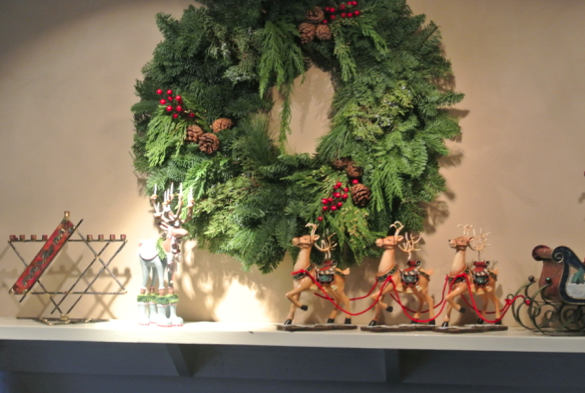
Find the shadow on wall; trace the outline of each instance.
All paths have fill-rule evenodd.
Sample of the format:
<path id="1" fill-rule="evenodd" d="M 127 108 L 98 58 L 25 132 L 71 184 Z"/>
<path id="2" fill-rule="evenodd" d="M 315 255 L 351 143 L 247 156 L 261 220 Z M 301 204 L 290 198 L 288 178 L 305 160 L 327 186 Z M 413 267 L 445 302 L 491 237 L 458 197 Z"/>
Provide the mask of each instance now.
<path id="1" fill-rule="evenodd" d="M 132 275 L 128 267 L 121 269 L 115 266 L 115 259 L 108 266 L 112 253 L 106 252 L 99 254 L 107 269 L 86 250 L 80 250 L 81 243 L 76 245 L 66 244 L 58 255 L 26 296 L 20 295 L 9 295 L 10 303 L 18 310 L 17 317 L 24 318 L 58 318 L 62 314 L 66 314 L 73 318 L 89 318 L 108 319 L 119 317 L 112 311 L 112 306 L 118 296 L 123 294 L 131 279 Z M 19 260 L 16 254 L 9 258 L 12 262 L 9 268 L 0 270 L 0 290 L 6 293 L 10 290 L 25 269 L 25 265 Z M 27 265 L 32 261 L 42 243 L 16 243 L 15 247 Z M 12 252 L 8 246 L 0 253 L 0 259 Z M 53 293 L 52 300 L 47 296 L 45 292 Z"/>
<path id="2" fill-rule="evenodd" d="M 424 228 L 424 232 L 428 235 L 435 233 L 438 226 L 442 225 L 449 217 L 448 203 L 440 198 L 444 197 L 449 201 L 454 201 L 456 197 L 455 192 L 447 186 L 443 194 L 430 203 L 423 204 L 426 214 L 426 218 L 423 224 Z M 439 158 L 438 162 L 440 168 L 445 169 L 460 166 L 464 158 L 464 152 L 458 147 L 451 146 L 449 155 Z M 464 118 L 469 114 L 469 110 L 447 109 L 449 115 L 460 120 Z M 455 143 L 462 143 L 462 133 L 451 140 Z M 450 79 L 449 88 L 455 89 L 455 78 Z"/>
<path id="3" fill-rule="evenodd" d="M 184 260 L 181 264 L 176 279 L 180 300 L 178 312 L 186 321 L 274 322 L 283 322 L 291 304 L 285 297 L 285 293 L 293 289 L 293 281 L 290 275 L 293 265 L 288 255 L 274 272 L 264 275 L 255 270 L 248 272 L 242 270 L 240 264 L 229 256 L 212 254 L 205 250 L 196 248 L 196 242 L 190 241 L 183 244 Z M 350 313 L 359 314 L 351 317 L 354 323 L 367 324 L 372 316 L 371 306 L 372 301 L 367 294 L 371 292 L 378 265 L 377 258 L 366 258 L 359 267 L 352 268 L 346 284 L 346 290 L 349 298 L 360 298 L 352 301 Z M 301 294 L 301 303 L 309 306 L 308 311 L 297 310 L 294 323 L 323 323 L 334 306 L 327 300 L 317 296 L 312 292 L 308 291 Z M 394 303 L 394 312 L 385 316 L 388 323 L 406 323 L 410 321 L 403 315 L 399 306 Z M 416 304 L 414 297 L 404 297 L 404 306 L 414 308 Z M 337 323 L 342 323 L 345 316 L 341 312 L 337 318 Z M 400 263 L 405 264 L 405 256 L 400 256 Z"/>
<path id="4" fill-rule="evenodd" d="M 28 41 L 49 31 L 93 13 L 100 12 L 109 8 L 122 6 L 143 5 L 150 3 L 161 3 L 161 0 L 87 0 L 83 1 L 67 0 L 60 0 L 56 8 L 55 3 L 35 0 L 20 0 L 12 2 L 1 2 L 0 7 L 0 32 L 7 32 L 0 35 L 0 45 L 5 53 L 13 49 L 17 49 Z M 185 4 L 185 8 L 194 2 L 185 0 L 177 0 L 173 2 Z"/>
<path id="5" fill-rule="evenodd" d="M 249 272 L 242 271 L 240 263 L 228 256 L 219 254 L 212 254 L 206 250 L 197 248 L 195 241 L 186 241 L 183 246 L 183 260 L 178 268 L 179 272 L 175 278 L 181 300 L 178 312 L 185 320 L 198 321 L 204 320 L 213 321 L 249 321 L 270 322 L 282 319 L 282 304 L 286 301 L 282 288 L 293 287 L 285 272 L 292 267 L 290 259 L 285 259 L 276 270 L 268 275 L 264 275 L 254 269 Z"/>

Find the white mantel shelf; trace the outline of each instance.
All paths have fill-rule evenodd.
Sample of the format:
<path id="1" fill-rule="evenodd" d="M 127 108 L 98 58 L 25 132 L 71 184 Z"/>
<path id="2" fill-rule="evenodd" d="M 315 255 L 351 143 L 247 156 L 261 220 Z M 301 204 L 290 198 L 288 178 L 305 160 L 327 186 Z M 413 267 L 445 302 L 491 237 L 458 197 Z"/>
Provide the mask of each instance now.
<path id="1" fill-rule="evenodd" d="M 275 324 L 255 323 L 199 322 L 186 323 L 183 327 L 166 328 L 150 326 L 140 326 L 134 321 L 113 320 L 109 322 L 48 326 L 35 321 L 4 317 L 0 319 L 0 340 L 28 340 L 137 343 L 184 344 L 239 345 L 347 348 L 427 350 L 501 351 L 512 352 L 538 352 L 585 353 L 585 337 L 551 337 L 533 333 L 521 328 L 511 328 L 507 331 L 483 333 L 449 334 L 432 332 L 408 333 L 372 333 L 359 330 L 315 332 L 288 332 L 278 331 Z"/>

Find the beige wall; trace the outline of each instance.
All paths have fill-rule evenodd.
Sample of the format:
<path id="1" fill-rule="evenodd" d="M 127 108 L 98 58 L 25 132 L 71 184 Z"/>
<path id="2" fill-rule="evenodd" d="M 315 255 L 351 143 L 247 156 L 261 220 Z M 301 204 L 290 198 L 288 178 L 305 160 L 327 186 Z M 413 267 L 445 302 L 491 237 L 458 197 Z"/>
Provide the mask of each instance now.
<path id="1" fill-rule="evenodd" d="M 521 1 L 487 0 L 411 0 L 410 5 L 416 13 L 425 13 L 441 27 L 446 56 L 452 61 L 458 90 L 467 95 L 454 113 L 461 115 L 462 138 L 449 143 L 453 155 L 442 163 L 449 190 L 434 204 L 423 251 L 419 255 L 426 266 L 435 268 L 431 291 L 438 296 L 452 256 L 446 240 L 460 234 L 457 224 L 468 223 L 493 233 L 486 257 L 500 269 L 499 295 L 514 292 L 530 274 L 539 275 L 539 267 L 529 255 L 536 244 L 567 245 L 583 258 L 585 249 L 581 244 L 585 228 L 583 171 L 585 162 L 580 150 L 585 144 L 585 121 L 581 115 L 585 102 L 585 52 L 583 48 L 585 3 L 578 0 L 543 0 Z M 134 318 L 140 273 L 135 254 L 137 241 L 157 234 L 129 154 L 133 132 L 129 107 L 136 101 L 132 85 L 161 38 L 154 23 L 154 13 L 161 11 L 179 16 L 190 0 L 142 1 L 56 0 L 49 2 L 26 0 L 0 5 L 0 91 L 4 99 L 0 111 L 0 172 L 3 186 L 0 207 L 0 237 L 7 240 L 10 234 L 50 234 L 66 209 L 71 211 L 73 221 L 85 219 L 80 229 L 83 234 L 128 234 L 128 244 L 111 266 L 126 285 L 129 295 L 85 298 L 71 316 Z M 282 321 L 289 306 L 282 295 L 291 287 L 289 260 L 270 276 L 242 272 L 234 260 L 196 249 L 188 250 L 177 280 L 182 298 L 180 313 L 188 320 L 255 321 Z M 313 69 L 296 93 L 291 149 L 299 152 L 314 149 L 314 138 L 325 131 L 332 90 L 325 74 Z M 0 316 L 48 316 L 47 298 L 29 296 L 23 303 L 6 293 L 24 267 L 7 244 L 0 247 Z M 43 280 L 49 290 L 66 289 L 92 259 L 80 244 L 70 244 Z M 376 261 L 370 260 L 352 272 L 348 282 L 352 297 L 362 294 L 370 287 Z M 325 317 L 326 304 L 308 295 L 305 300 L 321 313 L 302 313 L 314 321 Z M 28 263 L 41 244 L 19 244 L 19 248 Z M 111 280 L 97 279 L 97 289 L 113 291 L 118 288 Z M 92 280 L 100 266 L 94 263 L 89 276 Z M 355 311 L 366 307 L 364 302 L 355 302 Z M 368 314 L 354 319 L 366 324 Z M 394 320 L 405 321 L 396 311 Z"/>

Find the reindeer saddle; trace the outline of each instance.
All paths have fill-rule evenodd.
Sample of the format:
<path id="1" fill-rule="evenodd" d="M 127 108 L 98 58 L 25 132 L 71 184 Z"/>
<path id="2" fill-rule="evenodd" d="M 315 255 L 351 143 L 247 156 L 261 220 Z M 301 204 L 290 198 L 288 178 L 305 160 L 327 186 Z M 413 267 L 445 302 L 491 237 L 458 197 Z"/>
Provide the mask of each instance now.
<path id="1" fill-rule="evenodd" d="M 322 285 L 329 285 L 334 282 L 336 272 L 337 262 L 332 260 L 326 260 L 321 267 L 317 268 L 316 273 L 316 278 L 318 282 Z"/>
<path id="2" fill-rule="evenodd" d="M 488 269 L 489 261 L 477 261 L 473 262 L 473 267 L 471 270 L 471 272 L 473 283 L 477 288 L 482 288 L 486 287 L 489 282 L 490 276 L 497 278 L 493 272 Z"/>
<path id="3" fill-rule="evenodd" d="M 420 269 L 420 261 L 413 261 L 411 260 L 407 262 L 407 268 L 401 271 L 401 279 L 402 283 L 405 288 L 414 287 L 419 283 L 420 275 L 421 274 Z"/>

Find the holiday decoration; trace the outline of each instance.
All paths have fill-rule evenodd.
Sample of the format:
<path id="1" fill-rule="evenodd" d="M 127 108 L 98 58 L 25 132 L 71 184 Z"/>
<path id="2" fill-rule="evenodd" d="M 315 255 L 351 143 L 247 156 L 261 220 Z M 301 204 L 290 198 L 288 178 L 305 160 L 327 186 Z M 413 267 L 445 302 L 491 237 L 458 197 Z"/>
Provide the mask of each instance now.
<path id="1" fill-rule="evenodd" d="M 354 166 L 353 160 L 352 162 L 351 159 L 347 157 L 343 157 L 345 158 L 338 158 L 336 159 L 331 163 L 334 168 L 338 170 L 342 170 L 345 169 L 351 162 Z"/>
<path id="2" fill-rule="evenodd" d="M 476 235 L 474 230 L 472 235 L 472 225 L 458 225 L 463 227 L 463 236 L 449 240 L 449 246 L 456 251 L 447 279 L 448 293 L 445 298 L 446 308 L 443 324 L 435 330 L 450 333 L 460 333 L 465 331 L 461 328 L 449 329 L 450 316 L 453 308 L 463 314 L 468 310 L 454 301 L 456 297 L 466 294 L 470 296 L 469 306 L 478 314 L 478 325 L 482 325 L 485 321 L 496 324 L 489 326 L 481 326 L 470 325 L 463 328 L 472 332 L 508 329 L 501 325 L 501 319 L 509 307 L 509 304 L 502 310 L 495 294 L 495 289 L 498 270 L 488 270 L 489 262 L 481 261 L 474 262 L 472 270 L 468 266 L 466 260 L 466 249 L 469 248 L 478 252 L 478 259 L 481 259 L 481 252 L 488 244 L 486 243 L 489 233 Z M 495 306 L 496 320 L 485 319 L 489 299 Z M 481 310 L 477 307 L 473 294 L 480 295 L 483 299 L 483 306 Z"/>
<path id="3" fill-rule="evenodd" d="M 421 251 L 415 247 L 421 239 L 420 235 L 416 237 L 407 233 L 405 236 L 405 243 L 399 246 L 400 249 L 408 254 L 407 265 L 406 269 L 401 269 L 401 282 L 404 293 L 408 294 L 412 294 L 418 299 L 418 306 L 412 318 L 412 323 L 415 324 L 422 322 L 428 322 L 429 325 L 435 325 L 435 320 L 434 299 L 430 296 L 428 288 L 430 279 L 434 269 L 425 270 L 420 267 L 421 262 L 411 259 L 413 251 Z M 426 321 L 420 319 L 425 304 L 430 318 Z"/>
<path id="4" fill-rule="evenodd" d="M 71 214 L 66 210 L 63 218 L 51 236 L 43 235 L 38 239 L 36 235 L 31 235 L 28 240 L 25 235 L 10 235 L 8 243 L 25 267 L 24 271 L 8 293 L 15 295 L 21 295 L 20 303 L 29 295 L 40 295 L 49 300 L 48 306 L 52 307 L 50 314 L 60 312 L 60 317 L 35 317 L 29 318 L 48 325 L 70 324 L 109 321 L 104 319 L 84 318 L 70 318 L 70 314 L 82 298 L 87 295 L 119 295 L 126 294 L 126 289 L 109 266 L 127 243 L 126 235 L 121 235 L 118 239 L 112 233 L 107 241 L 103 235 L 98 235 L 97 244 L 92 246 L 94 239 L 92 235 L 84 236 L 79 230 L 82 220 L 75 226 L 69 219 Z M 41 277 L 49 268 L 51 263 L 67 243 L 83 243 L 93 253 L 93 260 L 82 270 L 81 259 L 75 263 L 75 267 L 80 273 L 74 281 L 67 289 L 49 290 L 41 281 Z M 94 283 L 102 276 L 105 271 L 118 285 L 120 290 L 107 292 L 93 290 Z M 17 249 L 20 245 L 31 245 L 39 242 L 44 243 L 41 249 L 31 263 L 27 264 Z M 117 242 L 121 243 L 108 261 L 104 261 L 104 252 L 109 245 Z M 101 264 L 99 271 L 91 278 L 87 276 L 94 264 Z M 65 301 L 69 296 L 78 297 L 66 310 Z M 33 291 L 33 287 L 38 284 L 41 290 Z M 85 285 L 85 289 L 79 289 L 78 285 Z M 78 235 L 79 239 L 71 238 L 74 234 Z M 93 247 L 99 247 L 97 252 Z"/>
<path id="5" fill-rule="evenodd" d="M 355 164 L 352 160 L 345 167 L 346 172 L 349 178 L 357 178 L 361 177 L 363 173 L 363 169 Z"/>
<path id="6" fill-rule="evenodd" d="M 217 136 L 211 133 L 203 133 L 199 138 L 199 149 L 207 154 L 211 154 L 215 152 L 219 149 L 219 144 L 220 144 L 219 140 Z"/>
<path id="7" fill-rule="evenodd" d="M 183 188 L 181 184 L 176 205 L 176 212 L 173 212 L 174 188 L 172 183 L 170 189 L 165 190 L 162 206 L 157 201 L 158 197 L 156 184 L 150 200 L 155 210 L 154 216 L 163 231 L 161 240 L 152 239 L 140 241 L 138 254 L 142 269 L 142 286 L 137 299 L 139 316 L 139 324 L 144 325 L 155 324 L 162 327 L 183 326 L 183 319 L 177 316 L 176 310 L 179 299 L 174 290 L 173 275 L 180 258 L 180 241 L 188 233 L 182 226 L 192 218 L 194 203 L 191 190 L 189 193 L 186 213 L 183 218 Z M 167 292 L 165 296 L 165 272 L 168 279 L 168 286 Z M 155 292 L 154 281 L 158 282 L 158 291 Z M 149 278 L 151 283 L 147 294 Z"/>
<path id="8" fill-rule="evenodd" d="M 307 22 L 315 24 L 321 23 L 323 21 L 324 17 L 324 13 L 322 9 L 320 7 L 316 6 L 306 11 L 306 18 Z"/>
<path id="9" fill-rule="evenodd" d="M 370 295 L 375 305 L 374 314 L 369 326 L 377 326 L 382 310 L 393 312 L 393 307 L 384 302 L 385 295 L 390 294 L 397 296 L 399 292 L 414 294 L 419 303 L 418 307 L 412 319 L 412 323 L 418 323 L 423 306 L 427 305 L 430 319 L 428 321 L 430 325 L 434 325 L 434 302 L 428 291 L 428 286 L 432 270 L 426 271 L 419 268 L 420 262 L 410 260 L 412 252 L 416 250 L 415 245 L 420 239 L 420 235 L 418 238 L 400 235 L 404 225 L 398 221 L 389 226 L 395 230 L 393 235 L 376 240 L 376 246 L 383 248 L 384 252 L 379 263 L 375 287 L 379 289 Z M 409 254 L 408 269 L 401 270 L 395 261 L 395 251 L 397 247 Z M 404 246 L 399 244 L 406 238 Z"/>
<path id="10" fill-rule="evenodd" d="M 389 312 L 393 312 L 393 307 L 383 302 L 384 295 L 388 294 L 391 290 L 402 291 L 402 284 L 400 280 L 400 270 L 396 262 L 395 253 L 398 244 L 405 238 L 399 233 L 404 227 L 402 223 L 396 222 L 389 227 L 395 228 L 394 234 L 381 239 L 376 239 L 376 245 L 384 250 L 384 252 L 380 260 L 376 277 L 376 284 L 380 287 L 380 291 L 376 291 L 371 295 L 372 299 L 375 303 L 374 314 L 369 326 L 374 326 L 378 324 L 380 314 L 382 310 Z"/>
<path id="11" fill-rule="evenodd" d="M 487 320 L 487 310 L 490 300 L 493 305 L 495 310 L 495 324 L 501 325 L 501 319 L 500 302 L 495 292 L 498 274 L 498 269 L 489 269 L 490 262 L 482 260 L 482 251 L 488 246 L 487 241 L 488 233 L 482 234 L 480 229 L 480 234 L 476 236 L 474 232 L 474 249 L 478 254 L 478 259 L 472 263 L 473 267 L 469 269 L 470 275 L 469 279 L 471 286 L 471 292 L 481 297 L 483 305 L 477 323 L 482 324 Z"/>
<path id="12" fill-rule="evenodd" d="M 363 207 L 367 205 L 371 199 L 371 191 L 368 187 L 363 184 L 354 184 L 351 188 L 352 199 L 354 204 L 357 206 Z"/>
<path id="13" fill-rule="evenodd" d="M 332 35 L 330 27 L 325 24 L 320 24 L 322 25 L 317 26 L 315 33 L 315 37 L 320 40 L 323 41 L 330 40 L 332 37 Z"/>
<path id="14" fill-rule="evenodd" d="M 519 288 L 515 295 L 509 295 L 507 300 L 514 302 L 513 313 L 515 320 L 526 329 L 553 336 L 564 335 L 585 335 L 585 263 L 568 247 L 560 246 L 553 249 L 543 245 L 538 245 L 532 251 L 532 259 L 542 263 L 542 269 L 538 281 L 532 276 L 528 277 L 528 282 Z M 522 300 L 517 302 L 517 298 Z"/>
<path id="15" fill-rule="evenodd" d="M 76 227 L 69 219 L 69 212 L 65 212 L 64 217 L 53 233 L 46 241 L 44 245 L 14 284 L 10 290 L 10 294 L 26 294 L 35 284 L 65 244 L 69 238 L 75 231 Z"/>
<path id="16" fill-rule="evenodd" d="M 311 23 L 301 23 L 298 28 L 301 38 L 301 43 L 305 44 L 314 40 L 317 30 L 317 26 Z"/>
<path id="17" fill-rule="evenodd" d="M 384 250 L 382 257 L 379 264 L 374 286 L 369 297 L 373 300 L 374 308 L 374 315 L 368 326 L 363 326 L 361 330 L 373 332 L 395 332 L 432 329 L 435 324 L 435 308 L 433 299 L 430 295 L 428 289 L 432 269 L 427 271 L 420 267 L 420 261 L 411 260 L 412 252 L 420 250 L 415 247 L 422 237 L 406 234 L 404 236 L 399 234 L 404 227 L 402 223 L 396 222 L 389 227 L 394 229 L 394 234 L 377 240 L 376 245 Z M 411 325 L 380 325 L 379 320 L 382 309 L 392 313 L 393 308 L 384 301 L 386 295 L 390 295 L 401 307 L 403 311 L 411 320 Z M 400 301 L 399 293 L 411 294 L 415 296 L 418 301 L 418 306 L 416 310 L 410 310 Z M 407 269 L 400 269 L 395 259 L 395 251 L 397 247 L 404 252 L 408 253 Z M 430 318 L 426 320 L 420 319 L 422 312 L 428 312 Z M 418 325 L 423 322 L 428 322 L 428 325 Z M 409 312 L 415 313 L 410 317 Z M 425 304 L 427 309 L 423 311 Z M 406 241 L 401 244 L 402 239 Z"/>
<path id="18" fill-rule="evenodd" d="M 447 327 L 449 324 L 451 312 L 453 308 L 454 308 L 461 313 L 465 313 L 466 309 L 455 302 L 454 299 L 462 294 L 467 290 L 466 279 L 468 272 L 468 267 L 466 261 L 466 251 L 468 247 L 473 249 L 471 231 L 471 226 L 466 224 L 463 228 L 463 235 L 454 239 L 449 239 L 449 246 L 456 251 L 448 276 L 449 280 L 449 293 L 445 299 L 448 303 L 442 327 Z"/>
<path id="19" fill-rule="evenodd" d="M 437 26 L 412 12 L 403 0 L 381 0 L 335 3 L 314 0 L 250 2 L 200 0 L 201 8 L 189 7 L 179 21 L 163 13 L 156 18 L 163 37 L 135 86 L 140 101 L 133 106 L 135 133 L 133 149 L 135 170 L 145 176 L 148 189 L 181 181 L 190 188 L 197 203 L 192 220 L 183 227 L 200 245 L 215 253 L 225 253 L 240 261 L 245 271 L 255 265 L 263 274 L 274 270 L 289 251 L 295 258 L 300 251 L 289 240 L 303 234 L 305 222 L 319 222 L 322 229 L 336 234 L 335 259 L 344 266 L 359 264 L 364 258 L 380 255 L 374 241 L 397 219 L 410 231 L 422 231 L 425 217 L 424 206 L 444 190 L 445 184 L 437 161 L 448 152 L 443 140 L 459 135 L 459 126 L 446 110 L 464 97 L 448 88 L 452 76 L 450 63 L 445 59 Z M 293 85 L 313 65 L 328 73 L 335 91 L 330 110 L 330 129 L 319 141 L 315 155 L 287 153 L 286 140 L 290 130 Z M 214 134 L 216 119 L 230 119 L 233 125 Z M 281 114 L 275 130 L 269 127 L 271 109 Z M 329 195 L 336 182 L 343 182 L 339 197 Z M 275 107 L 273 93 L 282 97 L 282 107 Z M 190 127 L 196 125 L 206 132 L 200 135 Z M 340 168 L 331 164 L 348 159 Z M 334 200 L 323 204 L 325 198 Z"/>
<path id="20" fill-rule="evenodd" d="M 212 129 L 214 133 L 218 133 L 223 130 L 231 128 L 233 125 L 233 121 L 230 119 L 225 118 L 222 118 L 215 120 L 212 125 Z"/>
<path id="21" fill-rule="evenodd" d="M 318 326 L 308 327 L 304 326 L 301 330 L 322 330 L 344 328 L 354 329 L 357 327 L 351 324 L 351 318 L 347 311 L 350 307 L 350 301 L 344 290 L 346 277 L 349 273 L 349 269 L 341 270 L 337 267 L 337 262 L 332 259 L 332 252 L 338 245 L 331 240 L 336 234 L 328 235 L 318 246 L 317 242 L 321 237 L 315 233 L 319 225 L 310 223 L 306 226 L 311 228 L 311 234 L 293 238 L 292 244 L 300 249 L 292 274 L 295 288 L 285 295 L 292 304 L 288 316 L 280 330 L 299 330 L 298 326 L 288 327 L 292 322 L 297 308 L 306 311 L 309 306 L 299 303 L 300 293 L 311 289 L 332 301 L 335 305 L 327 320 L 328 327 Z M 324 261 L 318 265 L 312 264 L 310 255 L 313 247 L 324 253 Z M 337 304 L 346 312 L 346 316 L 343 327 L 332 326 L 338 313 Z"/>
<path id="22" fill-rule="evenodd" d="M 199 143 L 199 139 L 204 133 L 204 131 L 200 126 L 196 125 L 192 125 L 187 127 L 186 132 L 186 136 L 185 141 L 191 143 Z"/>

